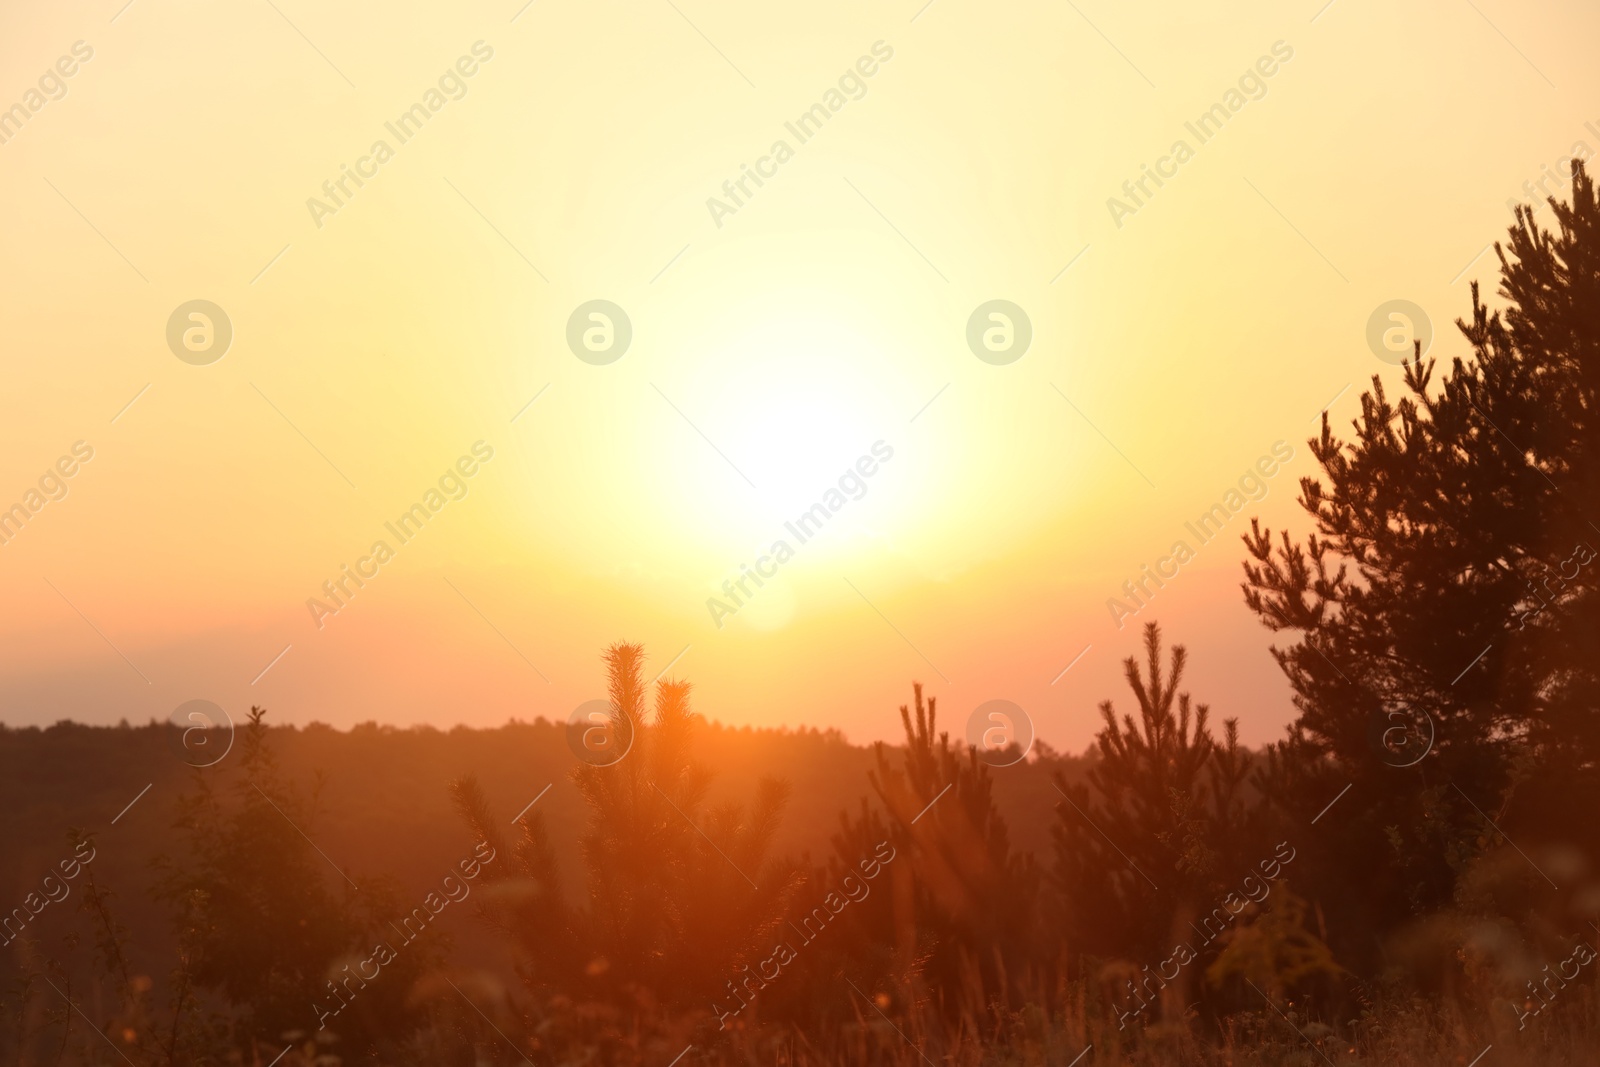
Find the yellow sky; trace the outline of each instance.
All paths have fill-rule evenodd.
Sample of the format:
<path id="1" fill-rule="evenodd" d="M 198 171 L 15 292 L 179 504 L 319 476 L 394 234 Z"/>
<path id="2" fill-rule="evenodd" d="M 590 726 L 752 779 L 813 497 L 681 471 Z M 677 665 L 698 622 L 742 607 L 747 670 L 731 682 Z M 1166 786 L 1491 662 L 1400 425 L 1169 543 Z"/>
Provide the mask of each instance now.
<path id="1" fill-rule="evenodd" d="M 1453 327 L 1524 182 L 1600 137 L 1599 13 L 1590 5 L 1302 3 L 819 4 L 780 10 L 700 0 L 460 5 L 100 0 L 0 10 L 0 109 L 20 104 L 0 150 L 5 391 L 0 406 L 0 508 L 20 502 L 79 440 L 94 451 L 0 550 L 0 718 L 11 723 L 162 718 L 187 699 L 267 704 L 282 721 L 491 723 L 566 713 L 601 691 L 598 649 L 628 638 L 697 683 L 700 710 L 732 723 L 837 726 L 857 740 L 894 736 L 912 677 L 929 682 L 954 730 L 984 700 L 1015 700 L 1052 744 L 1081 747 L 1146 618 L 1191 647 L 1193 691 L 1258 743 L 1292 714 L 1259 628 L 1239 601 L 1239 533 L 1253 514 L 1298 524 L 1294 481 L 1313 469 L 1304 441 L 1324 404 L 1346 425 L 1367 376 L 1398 377 L 1364 342 L 1369 314 L 1400 297 L 1429 311 L 1440 356 L 1464 351 Z M 706 604 L 879 443 L 893 455 L 719 627 Z M 968 317 L 992 299 L 1019 305 L 1032 323 L 1028 352 L 997 367 L 967 348 Z M 225 356 L 194 366 L 168 348 L 168 317 L 193 299 L 221 306 L 234 330 Z M 622 358 L 595 366 L 567 348 L 568 317 L 592 299 L 622 307 L 633 332 Z M 1295 452 L 1210 545 L 1184 531 L 1280 440 Z M 1118 629 L 1106 602 L 1184 538 L 1195 551 L 1145 610 Z M 448 483 L 422 532 L 404 545 L 386 529 L 480 443 L 494 455 Z M 335 614 L 307 608 L 345 565 L 377 569 Z M 803 142 L 785 124 L 830 101 L 826 124 Z M 1238 101 L 1204 144 L 1184 124 Z M 1123 189 L 1149 165 L 1169 175 L 1133 203 Z M 731 214 L 723 185 L 767 159 Z M 387 127 L 419 102 L 428 119 L 403 140 Z M 323 187 L 358 166 L 367 177 L 332 198 Z M 380 539 L 394 557 L 362 565 Z"/>

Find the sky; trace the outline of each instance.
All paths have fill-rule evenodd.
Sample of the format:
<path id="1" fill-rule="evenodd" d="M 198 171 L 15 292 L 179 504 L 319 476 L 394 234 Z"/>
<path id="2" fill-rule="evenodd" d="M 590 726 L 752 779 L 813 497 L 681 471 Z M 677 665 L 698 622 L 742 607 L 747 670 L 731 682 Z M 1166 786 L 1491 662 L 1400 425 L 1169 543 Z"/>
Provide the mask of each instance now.
<path id="1" fill-rule="evenodd" d="M 1397 300 L 1422 310 L 1442 360 L 1467 352 L 1456 328 L 1475 278 L 1491 292 L 1511 199 L 1600 143 L 1600 9 L 1574 0 L 1530 6 L 1495 0 L 1011 4 L 831 2 L 786 10 L 708 0 L 308 4 L 298 0 L 100 0 L 0 8 L 0 201 L 7 207 L 0 261 L 0 509 L 16 505 L 0 553 L 0 722 L 160 720 L 194 698 L 288 722 L 484 725 L 567 714 L 605 690 L 600 651 L 615 640 L 645 643 L 654 669 L 695 683 L 697 710 L 724 723 L 840 729 L 853 740 L 895 739 L 913 680 L 924 682 L 954 734 L 985 701 L 1012 700 L 1057 749 L 1088 745 L 1104 698 L 1132 707 L 1120 671 L 1148 620 L 1190 650 L 1189 690 L 1256 745 L 1279 737 L 1294 708 L 1239 586 L 1248 523 L 1308 528 L 1295 502 L 1322 410 L 1346 430 L 1372 374 L 1397 387 L 1400 371 L 1367 341 Z M 1123 591 L 1149 565 L 1171 575 L 1140 604 Z M 1185 526 L 1220 503 L 1228 521 L 1205 543 Z"/>

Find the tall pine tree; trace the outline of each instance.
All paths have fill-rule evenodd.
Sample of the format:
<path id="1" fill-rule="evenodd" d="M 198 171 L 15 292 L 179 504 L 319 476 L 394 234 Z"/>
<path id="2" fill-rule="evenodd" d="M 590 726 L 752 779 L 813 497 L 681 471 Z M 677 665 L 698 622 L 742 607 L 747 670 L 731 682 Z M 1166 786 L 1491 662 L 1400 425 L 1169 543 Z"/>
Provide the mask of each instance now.
<path id="1" fill-rule="evenodd" d="M 1473 285 L 1471 318 L 1457 323 L 1471 349 L 1436 380 L 1434 359 L 1406 364 L 1403 397 L 1394 403 L 1376 375 L 1348 442 L 1333 434 L 1326 416 L 1311 446 L 1322 474 L 1301 479 L 1301 502 L 1316 528 L 1302 541 L 1253 526 L 1244 597 L 1268 628 L 1294 636 L 1273 652 L 1292 686 L 1299 715 L 1287 739 L 1271 750 L 1262 784 L 1297 821 L 1307 822 L 1349 785 L 1349 794 L 1318 826 L 1320 846 L 1310 857 L 1342 960 L 1377 960 L 1381 938 L 1420 913 L 1451 905 L 1462 875 L 1486 852 L 1511 848 L 1502 831 L 1527 854 L 1522 880 L 1542 893 L 1554 884 L 1537 864 L 1543 850 L 1560 842 L 1600 859 L 1592 817 L 1600 743 L 1599 597 L 1600 460 L 1600 202 L 1581 163 L 1573 163 L 1572 203 L 1551 202 L 1557 228 L 1546 232 L 1523 207 L 1499 253 L 1503 310 L 1490 311 Z M 1380 741 L 1403 736 L 1415 747 L 1395 752 Z"/>

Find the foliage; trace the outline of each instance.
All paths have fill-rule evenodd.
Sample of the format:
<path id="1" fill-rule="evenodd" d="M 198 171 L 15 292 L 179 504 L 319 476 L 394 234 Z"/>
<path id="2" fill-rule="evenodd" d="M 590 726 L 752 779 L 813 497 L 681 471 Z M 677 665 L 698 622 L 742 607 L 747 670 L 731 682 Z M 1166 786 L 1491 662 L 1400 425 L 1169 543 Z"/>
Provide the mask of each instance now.
<path id="1" fill-rule="evenodd" d="M 518 949 L 523 980 L 534 995 L 535 1012 L 543 1016 L 569 1001 L 649 1014 L 662 1007 L 703 1017 L 739 971 L 766 956 L 798 877 L 791 864 L 769 862 L 768 852 L 788 791 L 778 779 L 764 779 L 748 811 L 732 804 L 708 806 L 709 773 L 691 757 L 697 718 L 689 708 L 690 685 L 668 680 L 656 685 L 653 719 L 646 719 L 642 647 L 618 643 L 606 651 L 611 721 L 616 737 L 632 739 L 626 757 L 607 765 L 580 763 L 571 774 L 590 811 L 580 848 L 588 884 L 584 903 L 567 901 L 541 813 L 535 810 L 522 821 L 521 837 L 507 850 L 509 862 L 485 875 L 495 892 L 485 916 Z M 468 777 L 454 784 L 457 807 L 475 833 L 500 849 L 502 836 L 477 783 Z"/>
<path id="2" fill-rule="evenodd" d="M 403 911 L 393 886 L 380 878 L 365 879 L 359 890 L 344 871 L 330 878 L 328 861 L 313 844 L 321 777 L 312 780 L 309 799 L 279 773 L 261 708 L 252 708 L 243 735 L 235 782 L 225 797 L 203 770 L 195 770 L 191 792 L 180 799 L 176 824 L 188 847 L 183 860 L 157 859 L 163 873 L 158 892 L 173 908 L 181 962 L 173 983 L 178 1015 L 193 1010 L 196 994 L 210 994 L 224 1007 L 234 1047 L 244 1051 L 324 1029 L 318 1006 L 338 1007 L 341 995 L 351 1000 L 330 1025 L 348 1055 L 362 1056 L 397 1046 L 415 1026 L 405 995 L 444 949 L 437 943 L 408 947 L 372 981 L 346 985 L 346 967 L 369 955 L 375 943 L 394 941 L 388 923 Z"/>
<path id="3" fill-rule="evenodd" d="M 1405 397 L 1393 403 L 1376 375 L 1349 442 L 1334 436 L 1326 418 L 1311 446 L 1322 473 L 1302 480 L 1301 503 L 1316 528 L 1302 541 L 1252 525 L 1244 597 L 1268 628 L 1296 639 L 1272 651 L 1292 686 L 1299 715 L 1291 735 L 1268 754 L 1260 785 L 1288 815 L 1308 819 L 1350 785 L 1311 873 L 1342 959 L 1372 966 L 1383 941 L 1423 915 L 1454 906 L 1462 873 L 1514 840 L 1530 858 L 1570 849 L 1595 857 L 1600 836 L 1583 812 L 1599 800 L 1600 664 L 1592 654 L 1600 631 L 1594 548 L 1600 541 L 1593 505 L 1600 482 L 1600 203 L 1582 164 L 1574 162 L 1572 204 L 1552 202 L 1557 231 L 1543 231 L 1524 207 L 1499 254 L 1505 311 L 1489 311 L 1474 284 L 1472 318 L 1457 323 L 1473 351 L 1435 383 L 1435 360 L 1417 357 L 1404 368 Z M 1433 739 L 1427 757 L 1398 768 L 1373 744 L 1374 724 L 1397 720 Z M 1524 872 L 1529 887 L 1542 881 L 1532 858 Z"/>
<path id="4" fill-rule="evenodd" d="M 1228 882 L 1250 872 L 1252 863 L 1267 851 L 1259 817 L 1243 788 L 1252 762 L 1238 742 L 1236 720 L 1227 720 L 1222 742 L 1211 733 L 1209 706 L 1192 704 L 1190 695 L 1179 690 L 1188 656 L 1182 646 L 1173 647 L 1169 667 L 1163 677 L 1160 628 L 1152 622 L 1144 627 L 1145 673 L 1132 656 L 1125 661 L 1125 675 L 1139 708 L 1139 719 L 1126 714 L 1119 720 L 1110 699 L 1099 706 L 1103 722 L 1087 783 L 1071 784 L 1058 774 L 1056 787 L 1062 798 L 1055 827 L 1056 879 L 1061 891 L 1061 921 L 1069 942 L 1081 953 L 1148 960 L 1163 958 L 1195 914 L 1209 910 Z"/>

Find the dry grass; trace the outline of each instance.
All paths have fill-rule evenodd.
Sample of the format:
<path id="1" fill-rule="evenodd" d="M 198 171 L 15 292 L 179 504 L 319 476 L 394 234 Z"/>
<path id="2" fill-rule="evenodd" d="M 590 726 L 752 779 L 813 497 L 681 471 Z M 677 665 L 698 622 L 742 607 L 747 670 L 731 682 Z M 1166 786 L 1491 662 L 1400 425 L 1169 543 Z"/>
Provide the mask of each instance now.
<path id="1" fill-rule="evenodd" d="M 1589 1067 L 1600 1062 L 1600 1000 L 1593 986 L 1572 985 L 1520 1032 L 1510 1003 L 1455 1005 L 1415 998 L 1382 1003 L 1334 1025 L 1292 1002 L 1281 1013 L 1266 1006 L 1213 1019 L 1190 1018 L 1119 1030 L 1115 1019 L 1091 1007 L 1095 995 L 1080 985 L 1064 990 L 1053 1011 L 1034 1004 L 977 1014 L 962 1012 L 957 1023 L 941 1023 L 930 1005 L 888 1017 L 861 996 L 853 997 L 854 1015 L 813 1033 L 771 1021 L 718 1033 L 710 1016 L 669 1016 L 645 1010 L 627 1018 L 612 1008 L 555 998 L 536 1021 L 508 1014 L 495 1022 L 535 1064 L 606 1064 L 618 1067 L 667 1067 L 681 1054 L 677 1067 L 1013 1067 L 1356 1067 Z M 477 1062 L 518 1062 L 507 1041 L 476 1020 L 460 1015 L 437 1021 L 454 1039 L 437 1030 L 424 1034 L 417 1061 L 429 1061 L 464 1041 L 475 1047 Z"/>

